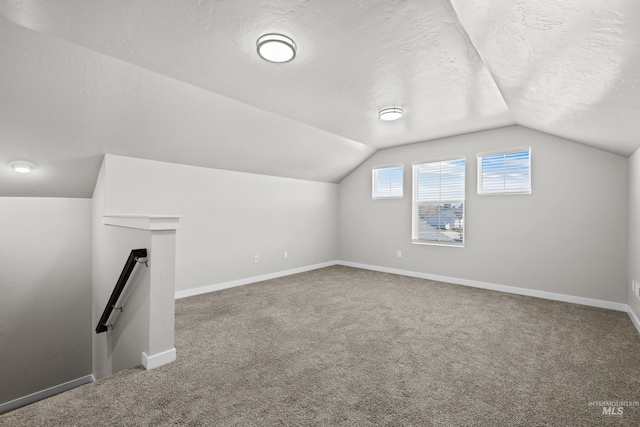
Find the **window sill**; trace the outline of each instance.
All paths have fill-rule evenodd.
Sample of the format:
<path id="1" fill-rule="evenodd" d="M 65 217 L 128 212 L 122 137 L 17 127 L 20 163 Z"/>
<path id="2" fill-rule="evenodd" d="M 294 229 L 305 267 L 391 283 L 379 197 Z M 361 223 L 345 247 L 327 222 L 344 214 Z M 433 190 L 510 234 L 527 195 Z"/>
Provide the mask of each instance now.
<path id="1" fill-rule="evenodd" d="M 418 245 L 437 246 L 441 246 L 459 248 L 464 248 L 464 243 L 455 244 L 442 242 L 430 242 L 416 241 L 412 241 L 412 244 Z"/>

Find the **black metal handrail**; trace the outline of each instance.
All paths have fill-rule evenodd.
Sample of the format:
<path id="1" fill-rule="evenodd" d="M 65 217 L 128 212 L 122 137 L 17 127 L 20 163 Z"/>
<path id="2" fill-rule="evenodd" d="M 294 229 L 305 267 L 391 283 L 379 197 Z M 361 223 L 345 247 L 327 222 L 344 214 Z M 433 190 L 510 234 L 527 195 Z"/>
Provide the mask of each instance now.
<path id="1" fill-rule="evenodd" d="M 116 284 L 109 300 L 95 329 L 96 333 L 106 332 L 108 329 L 107 321 L 114 309 L 123 309 L 120 307 L 114 307 L 124 289 L 129 278 L 139 258 L 143 258 L 147 257 L 147 249 L 135 249 L 131 251 L 120 276 Z"/>

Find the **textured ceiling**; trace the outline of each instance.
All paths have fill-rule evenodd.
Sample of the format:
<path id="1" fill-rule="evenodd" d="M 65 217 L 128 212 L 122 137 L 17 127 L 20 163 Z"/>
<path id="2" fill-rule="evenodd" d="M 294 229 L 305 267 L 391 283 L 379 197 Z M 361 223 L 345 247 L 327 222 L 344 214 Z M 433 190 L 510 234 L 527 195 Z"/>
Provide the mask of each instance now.
<path id="1" fill-rule="evenodd" d="M 0 168 L 0 196 L 18 196 L 91 197 L 103 154 L 107 153 L 201 166 L 329 182 L 337 181 L 374 152 L 374 148 L 254 107 L 77 46 L 57 40 L 3 21 L 0 27 L 0 76 L 0 165 L 16 159 L 27 159 L 39 165 L 35 172 L 27 175 L 18 174 L 7 167 Z"/>
<path id="2" fill-rule="evenodd" d="M 464 27 L 483 58 L 502 93 L 517 124 L 594 146 L 604 150 L 627 156 L 640 147 L 640 1 L 636 0 L 526 0 L 452 0 Z"/>
<path id="3" fill-rule="evenodd" d="M 640 146 L 639 26 L 640 4 L 637 0 L 528 1 L 486 0 L 325 0 L 321 1 L 181 0 L 0 0 L 0 141 L 0 165 L 22 157 L 40 166 L 28 179 L 0 166 L 0 195 L 90 197 L 103 152 L 181 163 L 336 183 L 378 149 L 517 123 L 628 156 Z M 271 64 L 260 59 L 254 50 L 257 37 L 270 31 L 290 35 L 298 45 L 297 58 L 288 64 Z M 395 123 L 377 119 L 378 109 L 396 104 L 405 108 L 406 116 Z"/>

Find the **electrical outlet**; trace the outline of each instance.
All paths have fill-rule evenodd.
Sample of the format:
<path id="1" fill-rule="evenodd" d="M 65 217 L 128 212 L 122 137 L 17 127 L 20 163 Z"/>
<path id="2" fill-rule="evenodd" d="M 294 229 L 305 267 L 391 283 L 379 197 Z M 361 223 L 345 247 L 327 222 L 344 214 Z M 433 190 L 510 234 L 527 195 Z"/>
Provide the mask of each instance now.
<path id="1" fill-rule="evenodd" d="M 284 259 L 287 259 L 288 257 L 288 252 L 286 251 L 284 251 Z"/>
<path id="2" fill-rule="evenodd" d="M 402 257 L 402 251 L 397 251 L 397 257 L 400 258 Z"/>
<path id="3" fill-rule="evenodd" d="M 255 255 L 254 261 L 256 264 L 260 262 L 260 260 L 259 255 Z"/>

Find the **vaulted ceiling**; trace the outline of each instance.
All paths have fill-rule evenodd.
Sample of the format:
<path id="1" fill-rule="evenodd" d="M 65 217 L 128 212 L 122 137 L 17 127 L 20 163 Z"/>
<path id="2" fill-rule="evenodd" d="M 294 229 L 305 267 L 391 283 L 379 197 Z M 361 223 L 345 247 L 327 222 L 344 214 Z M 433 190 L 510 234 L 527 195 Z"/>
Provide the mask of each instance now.
<path id="1" fill-rule="evenodd" d="M 428 0 L 21 0 L 0 0 L 0 196 L 40 196 L 91 197 L 103 153 L 108 153 L 201 166 L 337 183 L 378 149 L 476 131 L 517 124 L 626 156 L 640 148 L 640 2 L 636 0 Z M 256 39 L 269 32 L 286 34 L 294 39 L 299 50 L 294 61 L 283 64 L 267 63 L 256 54 Z M 378 120 L 378 109 L 395 105 L 404 107 L 405 117 L 392 123 Z M 5 165 L 16 159 L 30 160 L 39 166 L 32 174 L 18 175 Z"/>

